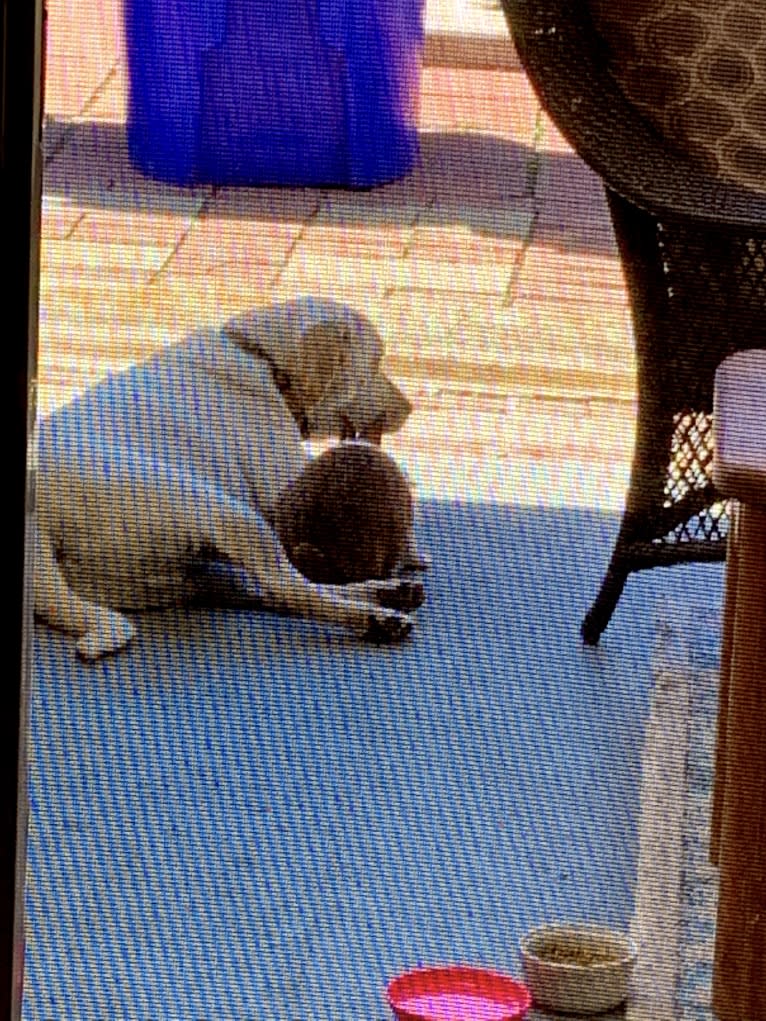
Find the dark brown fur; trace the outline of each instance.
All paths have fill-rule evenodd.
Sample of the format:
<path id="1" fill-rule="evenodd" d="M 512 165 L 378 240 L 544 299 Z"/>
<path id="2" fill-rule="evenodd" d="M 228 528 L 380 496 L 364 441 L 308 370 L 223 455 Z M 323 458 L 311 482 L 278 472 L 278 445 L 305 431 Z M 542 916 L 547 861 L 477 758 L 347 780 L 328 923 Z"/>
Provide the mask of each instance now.
<path id="1" fill-rule="evenodd" d="M 281 542 L 294 566 L 311 582 L 337 584 L 391 578 L 404 560 L 413 521 L 413 502 L 409 484 L 397 464 L 377 447 L 362 443 L 341 443 L 313 459 L 278 501 L 274 524 Z"/>

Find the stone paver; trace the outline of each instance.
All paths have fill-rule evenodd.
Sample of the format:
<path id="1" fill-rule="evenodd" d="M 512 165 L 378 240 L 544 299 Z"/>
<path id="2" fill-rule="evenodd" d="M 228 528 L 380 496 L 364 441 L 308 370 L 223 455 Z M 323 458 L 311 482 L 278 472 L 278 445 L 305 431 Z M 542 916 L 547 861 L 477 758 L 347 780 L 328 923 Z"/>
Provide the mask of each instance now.
<path id="1" fill-rule="evenodd" d="M 463 67 L 510 70 L 518 69 L 518 60 L 513 48 L 508 45 L 508 29 L 499 3 L 485 0 L 431 0 L 425 4 L 425 25 L 427 34 L 425 56 L 426 62 L 450 65 L 457 62 Z"/>
<path id="2" fill-rule="evenodd" d="M 106 372 L 144 356 L 202 323 L 213 323 L 244 307 L 312 291 L 355 303 L 374 319 L 387 341 L 386 366 L 411 396 L 416 410 L 391 447 L 411 459 L 430 460 L 429 485 L 441 476 L 445 491 L 476 498 L 483 470 L 495 497 L 501 489 L 510 498 L 526 487 L 528 499 L 588 502 L 587 483 L 576 462 L 603 468 L 591 495 L 595 505 L 620 505 L 632 446 L 634 392 L 632 343 L 621 274 L 601 187 L 544 116 L 516 60 L 498 8 L 477 1 L 428 0 L 426 19 L 429 38 L 420 99 L 421 159 L 405 179 L 368 191 L 262 188 L 174 188 L 143 177 L 129 162 L 124 132 L 127 82 L 119 0 L 50 1 L 40 340 L 40 408 L 44 413 Z M 474 459 L 457 483 L 449 464 L 456 457 Z"/>
<path id="3" fill-rule="evenodd" d="M 612 253 L 573 251 L 566 251 L 553 244 L 549 245 L 538 243 L 527 248 L 524 253 L 523 263 L 516 281 L 516 296 L 519 300 L 547 305 L 555 301 L 583 301 L 590 304 L 603 303 L 611 308 L 620 305 L 627 307 L 627 297 L 621 265 Z"/>

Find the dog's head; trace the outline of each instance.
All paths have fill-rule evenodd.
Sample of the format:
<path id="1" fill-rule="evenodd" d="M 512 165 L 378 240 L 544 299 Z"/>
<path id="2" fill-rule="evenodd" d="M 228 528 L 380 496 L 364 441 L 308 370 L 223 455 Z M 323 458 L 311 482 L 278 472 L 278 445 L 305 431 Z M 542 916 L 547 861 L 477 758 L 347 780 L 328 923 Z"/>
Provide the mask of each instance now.
<path id="1" fill-rule="evenodd" d="M 274 519 L 275 530 L 293 565 L 312 582 L 338 584 L 392 577 L 404 557 L 413 522 L 413 500 L 408 482 L 395 461 L 374 445 L 364 442 L 346 442 L 331 448 L 309 462 L 299 477 L 279 496 Z"/>
<path id="2" fill-rule="evenodd" d="M 412 409 L 406 397 L 380 369 L 385 347 L 380 334 L 369 320 L 357 311 L 333 301 L 313 298 L 302 298 L 286 303 L 256 310 L 231 321 L 226 328 L 241 345 L 265 354 L 282 375 L 285 385 L 285 396 L 306 438 L 360 438 L 379 443 L 382 434 L 396 431 L 405 421 Z"/>

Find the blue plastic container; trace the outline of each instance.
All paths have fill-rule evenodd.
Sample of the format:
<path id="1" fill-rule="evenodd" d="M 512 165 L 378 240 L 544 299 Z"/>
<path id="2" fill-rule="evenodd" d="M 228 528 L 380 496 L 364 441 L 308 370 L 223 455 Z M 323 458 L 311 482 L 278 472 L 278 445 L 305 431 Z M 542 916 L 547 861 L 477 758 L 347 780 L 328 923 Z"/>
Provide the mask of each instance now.
<path id="1" fill-rule="evenodd" d="M 127 132 L 131 159 L 143 173 L 182 186 L 199 183 L 369 187 L 402 176 L 412 169 L 418 154 L 417 123 L 423 41 L 423 0 L 125 0 L 126 38 L 130 81 Z"/>

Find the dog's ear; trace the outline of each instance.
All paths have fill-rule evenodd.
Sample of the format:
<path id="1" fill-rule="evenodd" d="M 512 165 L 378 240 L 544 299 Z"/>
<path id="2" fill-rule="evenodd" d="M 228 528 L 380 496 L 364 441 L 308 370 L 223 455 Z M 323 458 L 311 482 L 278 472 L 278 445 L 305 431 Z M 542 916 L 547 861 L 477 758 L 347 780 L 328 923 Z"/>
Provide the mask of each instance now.
<path id="1" fill-rule="evenodd" d="M 347 367 L 350 361 L 351 353 L 347 331 L 339 323 L 319 323 L 306 329 L 303 334 L 301 348 L 301 364 L 299 368 L 299 384 L 306 411 L 316 405 L 332 387 L 333 383 Z"/>

